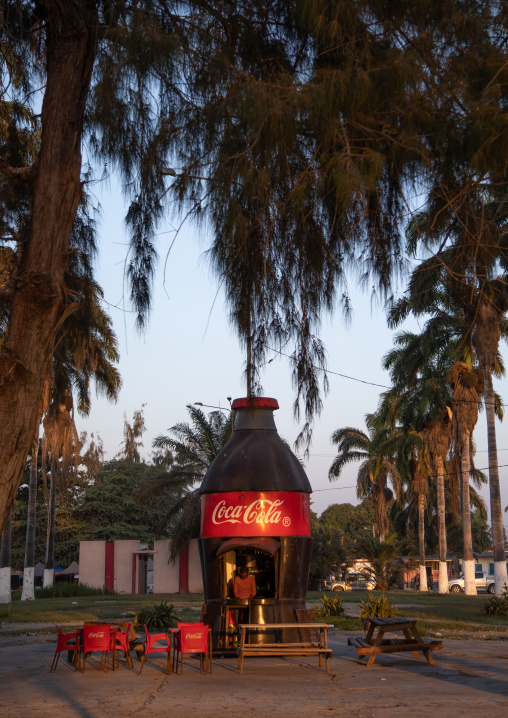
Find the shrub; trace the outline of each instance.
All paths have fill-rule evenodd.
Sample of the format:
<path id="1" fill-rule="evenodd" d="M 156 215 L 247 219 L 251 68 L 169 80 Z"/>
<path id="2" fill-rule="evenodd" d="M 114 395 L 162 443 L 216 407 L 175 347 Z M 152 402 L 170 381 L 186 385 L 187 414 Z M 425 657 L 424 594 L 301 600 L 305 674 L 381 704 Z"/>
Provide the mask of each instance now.
<path id="1" fill-rule="evenodd" d="M 322 605 L 320 608 L 318 605 L 314 606 L 313 610 L 315 617 L 321 617 L 340 616 L 344 615 L 345 611 L 342 605 L 342 597 L 328 597 L 323 593 L 323 598 L 320 599 Z"/>
<path id="2" fill-rule="evenodd" d="M 135 616 L 133 626 L 135 630 L 142 630 L 146 624 L 147 631 L 160 632 L 166 631 L 171 627 L 175 627 L 177 623 L 178 618 L 174 610 L 174 606 L 166 601 L 162 601 L 160 605 L 155 605 L 143 608 L 136 614 L 135 612 L 127 612 L 131 615 Z"/>
<path id="3" fill-rule="evenodd" d="M 0 607 L 0 626 L 2 622 L 2 621 L 8 618 L 11 614 L 11 604 L 7 604 L 7 606 L 5 607 Z"/>
<path id="4" fill-rule="evenodd" d="M 508 616 L 508 587 L 505 588 L 501 597 L 492 596 L 485 602 L 481 610 L 484 615 L 491 616 L 495 615 L 500 616 Z"/>
<path id="5" fill-rule="evenodd" d="M 367 601 L 361 601 L 360 618 L 364 620 L 370 618 L 388 618 L 393 617 L 400 613 L 388 599 L 384 594 L 376 595 L 370 592 L 369 592 Z"/>
<path id="6" fill-rule="evenodd" d="M 57 582 L 52 587 L 35 589 L 35 599 L 72 597 L 83 596 L 111 596 L 116 595 L 114 592 L 104 588 L 94 588 L 84 584 L 77 584 L 66 582 Z"/>

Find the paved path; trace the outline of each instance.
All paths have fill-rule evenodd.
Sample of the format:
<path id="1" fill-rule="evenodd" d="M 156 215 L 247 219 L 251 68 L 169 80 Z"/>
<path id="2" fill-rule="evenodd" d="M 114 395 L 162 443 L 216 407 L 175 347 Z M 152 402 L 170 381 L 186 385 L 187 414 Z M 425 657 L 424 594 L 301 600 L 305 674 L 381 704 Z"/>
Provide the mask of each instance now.
<path id="1" fill-rule="evenodd" d="M 186 660 L 183 677 L 165 675 L 154 660 L 146 663 L 142 676 L 137 675 L 140 663 L 134 660 L 135 670 L 130 672 L 122 663 L 119 672 L 100 673 L 90 665 L 85 674 L 75 674 L 63 656 L 56 673 L 48 673 L 56 642 L 49 636 L 3 636 L 0 645 L 0 714 L 2 718 L 108 718 L 143 716 L 157 718 L 174 714 L 180 717 L 194 716 L 206 718 L 243 717 L 247 715 L 283 718 L 311 716 L 379 716 L 403 718 L 412 714 L 426 718 L 441 716 L 508 716 L 508 641 L 444 641 L 444 650 L 435 653 L 436 667 L 415 659 L 410 655 L 379 656 L 371 669 L 356 660 L 356 651 L 348 647 L 346 636 L 340 635 L 329 638 L 334 656 L 331 662 L 331 676 L 319 670 L 315 658 L 276 659 L 268 658 L 249 658 L 245 660 L 244 676 L 239 676 L 234 659 L 214 660 L 213 675 L 201 676 L 196 659 Z"/>

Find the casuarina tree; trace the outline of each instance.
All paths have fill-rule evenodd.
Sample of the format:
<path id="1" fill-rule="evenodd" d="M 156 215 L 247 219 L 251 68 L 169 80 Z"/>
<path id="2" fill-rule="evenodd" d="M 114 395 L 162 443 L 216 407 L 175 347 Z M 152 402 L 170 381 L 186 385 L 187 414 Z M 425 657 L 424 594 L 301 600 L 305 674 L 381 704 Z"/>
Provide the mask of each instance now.
<path id="1" fill-rule="evenodd" d="M 29 186 L 30 226 L 21 241 L 11 238 L 16 272 L 0 294 L 9 307 L 7 332 L 0 353 L 0 484 L 1 528 L 14 498 L 35 432 L 43 386 L 58 330 L 71 312 L 65 275 L 69 257 L 69 239 L 83 187 L 82 148 L 98 167 L 118 170 L 130 199 L 127 219 L 132 238 L 127 271 L 140 324 L 150 308 L 150 284 L 156 260 L 154 234 L 167 199 L 211 228 L 210 260 L 223 285 L 235 327 L 242 341 L 251 347 L 250 377 L 271 347 L 291 355 L 298 401 L 306 420 L 302 437 L 308 438 L 312 419 L 322 404 L 316 366 L 324 364 L 324 349 L 317 335 L 322 314 L 341 305 L 347 312 L 349 300 L 345 281 L 348 269 L 357 270 L 364 283 L 388 294 L 402 261 L 400 225 L 416 181 L 453 204 L 462 202 L 463 187 L 453 191 L 449 168 L 468 167 L 471 183 L 497 182 L 505 173 L 506 9 L 502 3 L 404 3 L 255 0 L 247 5 L 198 0 L 183 5 L 170 0 L 75 0 L 71 4 L 46 0 L 4 0 L 0 17 L 1 91 L 40 116 L 41 136 L 36 162 L 24 164 L 5 154 L 0 159 L 0 169 L 10 183 Z M 168 193 L 160 169 L 176 166 L 177 175 Z"/>

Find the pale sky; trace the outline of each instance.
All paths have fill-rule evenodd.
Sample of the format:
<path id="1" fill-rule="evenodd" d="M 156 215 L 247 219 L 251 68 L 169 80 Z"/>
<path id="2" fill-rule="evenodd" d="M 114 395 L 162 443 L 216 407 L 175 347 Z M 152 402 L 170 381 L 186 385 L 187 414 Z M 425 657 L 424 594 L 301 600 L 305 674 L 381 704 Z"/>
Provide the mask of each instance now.
<path id="1" fill-rule="evenodd" d="M 119 341 L 121 357 L 119 367 L 124 385 L 116 405 L 95 396 L 89 419 L 77 418 L 78 430 L 97 431 L 103 439 L 107 457 L 112 459 L 119 450 L 123 435 L 123 414 L 131 420 L 133 412 L 145 402 L 144 456 L 149 459 L 153 439 L 174 424 L 188 419 L 186 405 L 197 401 L 228 408 L 227 398 L 246 396 L 242 374 L 244 358 L 233 329 L 229 324 L 223 298 L 205 260 L 206 241 L 192 225 L 186 225 L 177 238 L 168 258 L 167 249 L 174 237 L 170 220 L 161 226 L 158 246 L 160 258 L 153 294 L 153 310 L 146 333 L 142 336 L 136 331 L 128 300 L 129 289 L 124 282 L 127 236 L 123 222 L 124 205 L 120 194 L 114 189 L 100 191 L 103 216 L 97 278 L 110 305 L 109 309 Z M 331 503 L 356 502 L 356 466 L 347 468 L 339 479 L 331 484 L 326 476 L 335 452 L 329 436 L 337 427 L 352 426 L 365 430 L 364 415 L 375 410 L 382 389 L 329 374 L 330 392 L 324 399 L 324 409 L 315 427 L 314 438 L 305 467 L 313 489 L 313 509 L 320 513 Z M 379 384 L 389 385 L 388 375 L 381 369 L 381 357 L 391 348 L 393 332 L 387 329 L 383 307 L 371 307 L 370 298 L 354 288 L 352 279 L 353 313 L 351 327 L 346 328 L 339 312 L 332 322 L 325 318 L 321 335 L 327 350 L 329 370 Z M 293 419 L 294 392 L 291 385 L 291 373 L 287 360 L 276 358 L 262 372 L 263 395 L 277 398 L 280 406 L 274 417 L 279 433 L 292 445 L 300 429 Z M 487 467 L 485 416 L 481 413 L 475 434 L 477 445 L 476 466 Z M 508 417 L 503 424 L 498 423 L 499 464 L 508 463 Z M 508 505 L 508 467 L 500 469 L 503 508 Z M 508 379 L 496 383 L 496 388 L 508 404 Z M 488 489 L 482 493 L 488 499 Z M 506 345 L 502 349 L 506 359 Z"/>

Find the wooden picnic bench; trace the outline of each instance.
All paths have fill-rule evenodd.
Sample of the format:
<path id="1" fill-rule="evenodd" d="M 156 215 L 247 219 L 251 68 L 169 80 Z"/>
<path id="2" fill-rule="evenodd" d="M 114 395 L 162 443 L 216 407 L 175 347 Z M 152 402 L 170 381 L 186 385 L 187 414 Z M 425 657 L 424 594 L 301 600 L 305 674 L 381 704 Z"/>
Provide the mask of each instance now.
<path id="1" fill-rule="evenodd" d="M 357 648 L 360 660 L 369 655 L 367 666 L 372 666 L 378 654 L 404 652 L 410 651 L 416 659 L 420 659 L 419 652 L 423 653 L 428 663 L 435 666 L 435 663 L 429 651 L 442 649 L 442 641 L 438 641 L 423 639 L 416 628 L 416 619 L 400 618 L 370 618 L 368 622 L 368 629 L 365 637 L 352 637 L 348 639 L 348 644 Z M 401 632 L 405 638 L 397 637 L 385 638 L 385 633 L 396 633 Z M 377 636 L 373 635 L 377 628 Z"/>
<path id="2" fill-rule="evenodd" d="M 329 670 L 329 660 L 332 656 L 332 651 L 327 644 L 327 635 L 330 624 L 314 623 L 277 623 L 267 624 L 238 624 L 241 631 L 240 645 L 237 649 L 237 654 L 239 658 L 238 667 L 243 675 L 244 656 L 304 656 L 315 655 L 319 656 L 319 667 L 322 667 L 322 657 L 325 656 L 326 670 L 327 674 Z M 317 641 L 285 642 L 250 644 L 246 642 L 248 631 L 264 630 L 262 629 L 315 629 L 319 631 L 319 637 Z"/>

